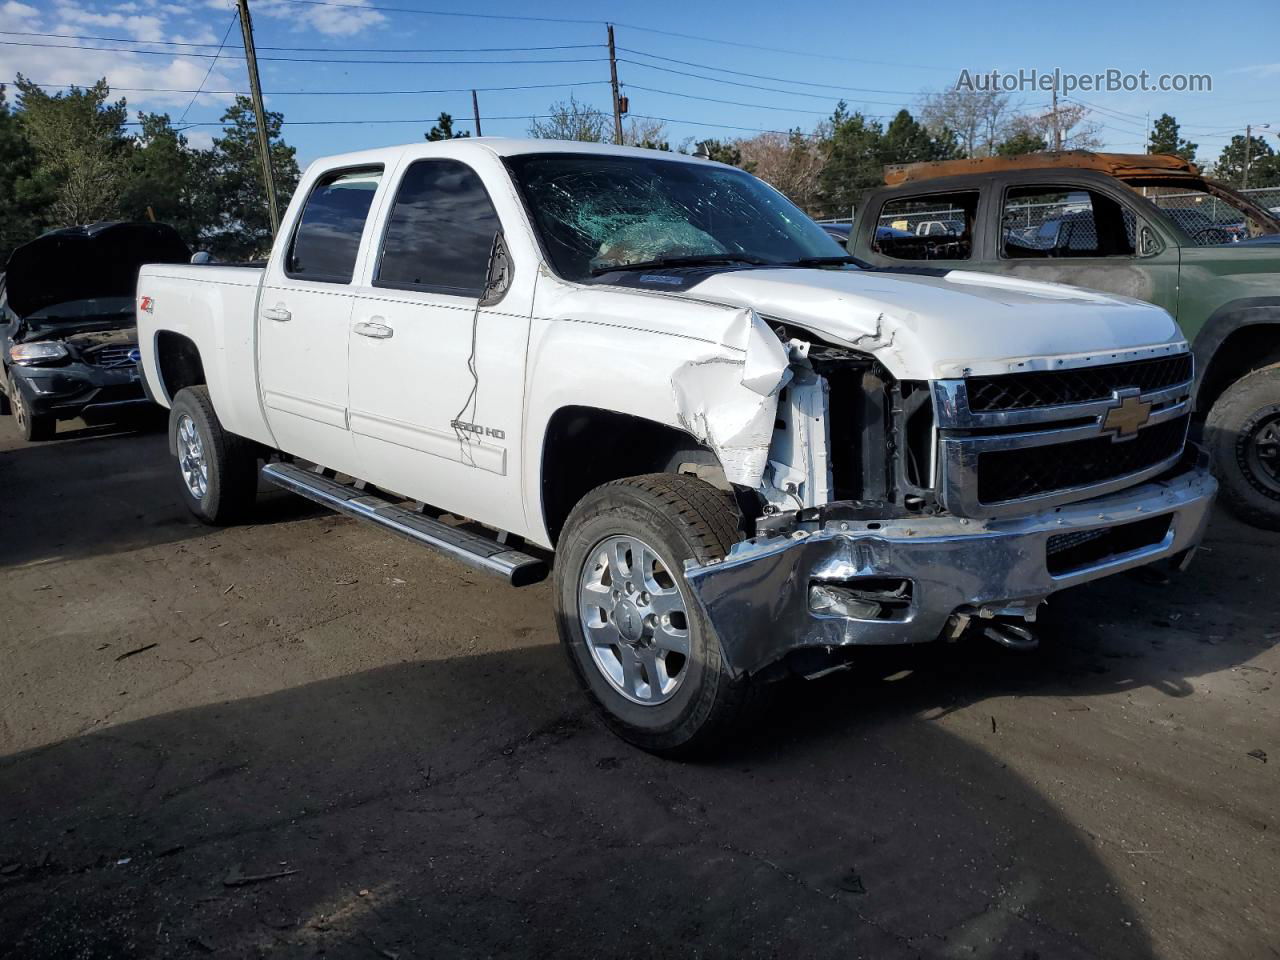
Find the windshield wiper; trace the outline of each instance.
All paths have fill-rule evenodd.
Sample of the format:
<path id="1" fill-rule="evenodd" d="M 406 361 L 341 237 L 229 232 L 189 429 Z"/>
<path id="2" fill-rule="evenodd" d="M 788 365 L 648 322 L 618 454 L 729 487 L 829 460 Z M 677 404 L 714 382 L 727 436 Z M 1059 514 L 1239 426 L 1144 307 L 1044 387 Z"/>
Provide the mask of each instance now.
<path id="1" fill-rule="evenodd" d="M 591 268 L 591 276 L 597 276 L 617 271 L 630 271 L 692 266 L 730 264 L 740 263 L 752 265 L 774 265 L 772 261 L 748 255 L 734 254 L 714 254 L 710 255 L 671 256 L 642 261 L 613 265 L 603 265 Z"/>

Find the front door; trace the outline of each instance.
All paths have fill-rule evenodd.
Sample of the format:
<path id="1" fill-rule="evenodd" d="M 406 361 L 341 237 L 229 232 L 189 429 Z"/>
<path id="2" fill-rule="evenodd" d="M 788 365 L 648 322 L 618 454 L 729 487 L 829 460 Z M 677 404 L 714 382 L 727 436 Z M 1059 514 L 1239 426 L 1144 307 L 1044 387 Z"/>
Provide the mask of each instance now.
<path id="1" fill-rule="evenodd" d="M 367 283 L 357 289 L 350 327 L 350 424 L 363 476 L 380 486 L 463 516 L 480 516 L 507 531 L 525 528 L 517 459 L 523 401 L 524 365 L 530 321 L 528 301 L 521 310 L 513 297 L 484 307 L 480 304 L 500 223 L 482 179 L 471 167 L 454 159 L 421 159 L 408 165 L 399 178 L 380 250 L 369 259 Z"/>
<path id="2" fill-rule="evenodd" d="M 313 184 L 288 245 L 271 259 L 258 304 L 260 386 L 267 419 L 278 446 L 286 452 L 344 472 L 352 472 L 354 454 L 348 423 L 348 337 L 353 298 L 352 277 L 369 213 L 381 176 L 381 168 L 363 168 L 327 174 Z"/>
<path id="3" fill-rule="evenodd" d="M 1034 280 L 1061 283 L 1139 299 L 1161 306 L 1176 317 L 1178 305 L 1179 250 L 1120 200 L 1100 191 L 1063 182 L 1024 186 L 1009 186 L 1003 193 L 994 261 L 982 263 L 978 269 Z"/>

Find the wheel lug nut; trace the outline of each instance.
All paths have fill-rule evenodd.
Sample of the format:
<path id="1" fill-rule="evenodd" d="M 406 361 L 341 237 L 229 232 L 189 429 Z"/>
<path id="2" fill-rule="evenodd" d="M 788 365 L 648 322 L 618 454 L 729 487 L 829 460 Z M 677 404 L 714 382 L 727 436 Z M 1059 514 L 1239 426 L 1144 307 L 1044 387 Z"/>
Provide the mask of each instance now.
<path id="1" fill-rule="evenodd" d="M 634 588 L 632 582 L 627 582 L 625 585 L 626 592 L 629 594 L 634 592 Z"/>

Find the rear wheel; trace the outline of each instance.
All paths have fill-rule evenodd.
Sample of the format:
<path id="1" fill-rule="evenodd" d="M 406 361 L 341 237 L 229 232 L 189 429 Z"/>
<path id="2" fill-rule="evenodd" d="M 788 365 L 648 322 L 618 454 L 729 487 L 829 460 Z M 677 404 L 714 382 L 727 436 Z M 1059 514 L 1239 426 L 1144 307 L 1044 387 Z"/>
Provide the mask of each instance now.
<path id="1" fill-rule="evenodd" d="M 1205 436 L 1211 451 L 1223 501 L 1239 518 L 1250 524 L 1267 529 L 1280 530 L 1280 363 L 1252 372 L 1230 386 L 1212 407 L 1205 424 Z"/>
<path id="2" fill-rule="evenodd" d="M 56 421 L 52 416 L 32 414 L 12 375 L 8 383 L 9 401 L 17 427 L 25 440 L 34 442 L 52 439 L 56 434 Z"/>
<path id="3" fill-rule="evenodd" d="M 737 537 L 737 517 L 726 495 L 703 480 L 682 476 L 658 474 L 630 478 L 601 486 L 583 497 L 569 516 L 557 547 L 555 573 L 556 615 L 561 638 L 578 679 L 608 726 L 624 739 L 644 749 L 670 755 L 694 754 L 714 746 L 738 728 L 754 698 L 755 686 L 748 678 L 734 679 L 726 669 L 718 639 L 698 607 L 683 575 L 684 560 L 706 561 L 723 557 Z"/>
<path id="4" fill-rule="evenodd" d="M 224 525 L 242 520 L 250 513 L 256 497 L 258 460 L 256 447 L 252 442 L 224 430 L 214 410 L 205 386 L 182 389 L 174 399 L 169 419 L 170 445 L 176 456 L 183 497 L 189 509 L 201 520 L 212 525 Z"/>

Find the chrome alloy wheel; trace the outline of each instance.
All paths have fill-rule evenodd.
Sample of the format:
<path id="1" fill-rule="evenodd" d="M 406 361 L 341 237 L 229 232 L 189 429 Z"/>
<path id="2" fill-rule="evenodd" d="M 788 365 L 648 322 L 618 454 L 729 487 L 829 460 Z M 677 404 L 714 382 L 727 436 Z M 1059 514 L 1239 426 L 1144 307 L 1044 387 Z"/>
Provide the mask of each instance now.
<path id="1" fill-rule="evenodd" d="M 188 490 L 196 500 L 203 500 L 208 488 L 208 468 L 204 453 L 202 439 L 196 425 L 190 416 L 184 414 L 179 417 L 177 428 L 177 455 L 182 476 Z"/>
<path id="2" fill-rule="evenodd" d="M 21 392 L 17 389 L 15 381 L 11 378 L 9 382 L 9 394 L 12 411 L 15 421 L 20 430 L 26 431 L 28 414 Z"/>
<path id="3" fill-rule="evenodd" d="M 580 579 L 578 606 L 582 629 L 594 663 L 611 685 L 628 700 L 647 706 L 662 704 L 675 694 L 688 672 L 690 652 L 689 619 L 685 600 L 669 565 L 649 546 L 633 536 L 612 536 L 597 544 L 587 556 Z"/>

